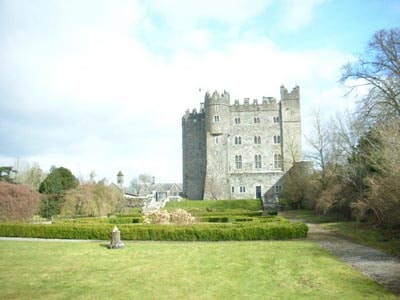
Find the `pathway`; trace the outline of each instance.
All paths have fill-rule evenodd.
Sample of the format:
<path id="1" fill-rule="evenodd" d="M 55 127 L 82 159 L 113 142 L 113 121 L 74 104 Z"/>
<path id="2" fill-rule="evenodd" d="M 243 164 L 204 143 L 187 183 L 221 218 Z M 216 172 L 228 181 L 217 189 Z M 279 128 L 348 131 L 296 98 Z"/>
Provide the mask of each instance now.
<path id="1" fill-rule="evenodd" d="M 400 259 L 396 257 L 370 247 L 366 246 L 341 238 L 317 224 L 307 224 L 309 228 L 308 239 L 315 241 L 328 251 L 343 261 L 347 263 L 383 286 L 388 290 L 395 294 L 400 295 Z"/>

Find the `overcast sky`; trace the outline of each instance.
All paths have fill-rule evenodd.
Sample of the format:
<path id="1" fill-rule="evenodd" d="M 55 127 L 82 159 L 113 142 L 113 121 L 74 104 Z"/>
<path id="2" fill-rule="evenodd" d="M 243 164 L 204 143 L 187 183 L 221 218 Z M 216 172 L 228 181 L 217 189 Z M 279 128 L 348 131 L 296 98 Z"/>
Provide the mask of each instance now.
<path id="1" fill-rule="evenodd" d="M 140 173 L 151 173 L 158 182 L 181 182 L 182 164 L 181 119 L 186 109 L 198 108 L 206 90 L 228 90 L 231 100 L 267 96 L 279 97 L 279 87 L 283 84 L 290 90 L 296 85 L 300 86 L 303 123 L 303 132 L 309 132 L 311 116 L 316 110 L 330 114 L 343 107 L 353 108 L 352 99 L 346 98 L 337 81 L 340 75 L 340 67 L 363 51 L 368 41 L 376 30 L 400 26 L 400 0 L 157 0 L 151 1 L 53 0 L 0 0 L 0 165 L 12 165 L 16 158 L 38 163 L 45 172 L 53 165 L 67 167 L 77 176 L 88 178 L 91 171 L 95 171 L 99 178 L 106 177 L 112 182 L 120 169 L 128 182 Z"/>

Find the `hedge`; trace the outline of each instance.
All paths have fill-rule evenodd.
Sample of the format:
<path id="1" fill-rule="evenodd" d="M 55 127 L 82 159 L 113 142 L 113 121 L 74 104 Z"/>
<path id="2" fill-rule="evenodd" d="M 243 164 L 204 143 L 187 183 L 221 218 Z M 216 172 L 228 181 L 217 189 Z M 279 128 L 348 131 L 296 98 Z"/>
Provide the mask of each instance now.
<path id="1" fill-rule="evenodd" d="M 119 226 L 122 240 L 146 240 L 169 241 L 205 241 L 254 240 L 280 240 L 306 237 L 308 229 L 306 225 L 302 223 L 261 223 L 243 222 L 236 224 L 207 224 L 185 225 L 132 225 L 124 224 Z M 37 224 L 20 224 L 2 223 L 0 226 L 0 236 L 7 237 L 48 238 L 69 239 L 85 239 L 106 240 L 110 239 L 111 231 L 114 225 L 108 224 L 91 225 L 89 224 L 55 224 L 51 225 Z"/>

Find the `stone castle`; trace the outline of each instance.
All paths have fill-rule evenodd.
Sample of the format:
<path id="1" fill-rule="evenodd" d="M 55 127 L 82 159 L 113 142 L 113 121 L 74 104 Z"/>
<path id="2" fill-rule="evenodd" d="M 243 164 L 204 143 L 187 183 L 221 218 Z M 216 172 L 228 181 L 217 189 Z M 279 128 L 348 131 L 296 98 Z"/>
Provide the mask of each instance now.
<path id="1" fill-rule="evenodd" d="M 302 160 L 301 134 L 300 94 L 298 85 L 290 93 L 283 85 L 280 89 L 281 98 L 278 103 L 274 97 L 263 97 L 261 102 L 245 98 L 242 105 L 237 99 L 231 105 L 229 93 L 225 91 L 220 95 L 216 90 L 212 95 L 206 92 L 204 103 L 200 103 L 200 112 L 195 109 L 191 112 L 187 111 L 182 119 L 183 173 L 183 195 L 190 199 L 260 199 L 268 191 L 275 190 L 279 192 L 281 188 L 279 179 L 289 170 L 294 162 Z"/>

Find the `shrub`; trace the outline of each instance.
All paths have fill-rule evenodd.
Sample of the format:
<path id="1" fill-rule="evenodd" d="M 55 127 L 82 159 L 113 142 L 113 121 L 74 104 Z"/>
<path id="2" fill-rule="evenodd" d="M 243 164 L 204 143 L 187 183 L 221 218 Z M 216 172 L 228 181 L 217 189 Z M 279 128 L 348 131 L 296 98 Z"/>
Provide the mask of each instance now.
<path id="1" fill-rule="evenodd" d="M 256 224 L 248 223 L 242 223 L 240 224 L 206 224 L 202 225 L 198 224 L 194 225 L 120 225 L 121 235 L 121 239 L 126 240 L 148 240 L 171 241 L 217 241 L 240 240 L 280 240 L 306 237 L 308 229 L 306 225 L 302 223 L 260 223 Z M 110 237 L 113 225 L 109 225 L 65 224 L 46 225 L 32 224 L 14 224 L 4 223 L 0 225 L 0 236 L 19 237 L 54 238 L 73 239 L 85 239 L 108 240 Z"/>
<path id="2" fill-rule="evenodd" d="M 38 205 L 40 201 L 40 194 L 36 192 L 30 190 L 24 186 L 1 181 L 0 182 L 0 220 L 5 221 L 25 221 L 31 219 L 34 215 L 37 209 Z"/>
<path id="3" fill-rule="evenodd" d="M 166 211 L 156 211 L 158 212 L 145 213 L 144 216 L 143 223 L 146 224 L 169 224 L 170 216 L 170 214 Z"/>
<path id="4" fill-rule="evenodd" d="M 104 183 L 100 182 L 95 184 L 91 183 L 81 185 L 74 189 L 68 191 L 65 196 L 65 201 L 61 208 L 61 214 L 68 216 L 80 215 L 99 216 L 106 216 L 106 215 L 120 210 L 123 206 L 125 201 L 122 193 L 118 190 L 112 187 L 104 185 Z"/>
<path id="5" fill-rule="evenodd" d="M 195 220 L 195 218 L 188 212 L 182 209 L 175 209 L 170 215 L 170 221 L 175 224 L 190 224 L 194 222 Z"/>

